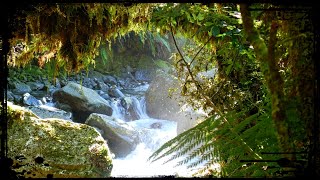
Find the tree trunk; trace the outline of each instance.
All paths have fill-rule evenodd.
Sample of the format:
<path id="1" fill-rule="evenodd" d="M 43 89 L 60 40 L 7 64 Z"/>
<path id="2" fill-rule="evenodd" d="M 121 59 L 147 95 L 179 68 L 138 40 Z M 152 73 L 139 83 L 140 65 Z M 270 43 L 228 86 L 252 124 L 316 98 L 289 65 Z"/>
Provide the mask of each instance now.
<path id="1" fill-rule="evenodd" d="M 268 44 L 268 48 L 264 40 L 260 36 L 253 23 L 250 12 L 248 10 L 248 4 L 240 4 L 240 8 L 244 29 L 248 40 L 253 47 L 258 61 L 259 61 L 261 70 L 264 76 L 266 85 L 268 88 L 271 96 L 272 106 L 272 118 L 276 128 L 278 135 L 280 145 L 281 149 L 285 152 L 292 152 L 292 144 L 290 143 L 288 127 L 286 120 L 285 107 L 284 95 L 283 90 L 283 80 L 280 75 L 274 53 L 275 46 L 276 42 L 276 38 L 277 26 L 276 22 L 272 22 L 270 33 L 270 37 Z M 292 154 L 286 154 L 285 156 L 289 159 L 293 158 Z"/>

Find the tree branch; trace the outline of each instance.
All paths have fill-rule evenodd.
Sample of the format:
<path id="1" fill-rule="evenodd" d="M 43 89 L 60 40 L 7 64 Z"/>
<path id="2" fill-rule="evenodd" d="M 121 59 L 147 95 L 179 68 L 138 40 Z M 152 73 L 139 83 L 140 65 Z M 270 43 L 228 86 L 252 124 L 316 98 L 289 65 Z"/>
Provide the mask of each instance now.
<path id="1" fill-rule="evenodd" d="M 211 36 L 206 42 L 199 50 L 193 58 L 190 63 L 190 65 L 191 65 L 198 55 L 202 50 L 207 43 L 208 45 L 208 43 L 212 38 L 214 36 Z"/>
<path id="2" fill-rule="evenodd" d="M 190 66 L 186 61 L 183 56 L 180 50 L 177 45 L 173 32 L 172 28 L 172 24 L 171 26 L 171 34 L 173 38 L 174 42 L 175 45 L 181 57 L 183 62 L 185 63 L 188 70 L 189 75 L 190 75 L 193 82 L 196 85 L 197 91 L 206 101 L 223 119 L 230 127 L 230 131 L 239 137 L 240 137 L 240 140 L 245 147 L 247 148 L 248 152 L 251 152 L 256 158 L 261 159 L 261 158 L 258 154 L 253 151 L 251 147 L 249 147 L 247 143 L 245 143 L 243 139 L 240 136 L 232 127 L 232 126 L 221 111 L 217 108 L 210 98 L 203 94 L 203 90 L 202 88 L 195 79 L 191 71 Z M 187 83 L 183 84 L 186 85 L 186 84 Z"/>

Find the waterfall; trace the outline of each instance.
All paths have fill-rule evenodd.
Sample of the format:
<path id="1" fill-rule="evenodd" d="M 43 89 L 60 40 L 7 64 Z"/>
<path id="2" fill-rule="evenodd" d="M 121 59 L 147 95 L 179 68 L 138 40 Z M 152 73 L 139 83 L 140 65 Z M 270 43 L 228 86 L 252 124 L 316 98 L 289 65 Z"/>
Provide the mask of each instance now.
<path id="1" fill-rule="evenodd" d="M 149 118 L 149 117 L 146 112 L 145 97 L 143 96 L 139 101 L 136 97 L 132 96 L 134 97 L 131 97 L 133 102 L 133 107 L 135 111 L 135 113 L 136 111 L 139 117 L 139 119 L 145 119 Z"/>
<path id="2" fill-rule="evenodd" d="M 156 150 L 160 147 L 166 142 L 173 138 L 177 135 L 177 123 L 173 121 L 154 119 L 149 117 L 146 112 L 146 103 L 144 95 L 133 95 L 138 91 L 146 91 L 148 86 L 144 86 L 138 87 L 133 90 L 132 95 L 127 94 L 131 98 L 134 111 L 136 112 L 139 118 L 138 120 L 130 121 L 124 120 L 137 131 L 138 131 L 140 142 L 132 152 L 123 158 L 117 158 L 113 159 L 113 169 L 111 173 L 111 177 L 150 177 L 167 176 L 171 176 L 179 174 L 181 176 L 192 176 L 185 173 L 191 170 L 186 171 L 186 167 L 174 167 L 176 162 L 170 162 L 165 164 L 161 164 L 166 160 L 165 158 L 154 162 L 148 161 L 148 157 Z M 119 102 L 114 102 L 112 106 L 114 112 L 112 116 L 114 116 L 119 119 L 124 118 L 124 112 Z"/>
<path id="3" fill-rule="evenodd" d="M 125 119 L 124 116 L 124 108 L 121 106 L 120 101 L 119 99 L 112 99 L 112 102 L 110 103 L 112 110 L 113 108 L 112 117 L 113 117 L 124 120 Z"/>

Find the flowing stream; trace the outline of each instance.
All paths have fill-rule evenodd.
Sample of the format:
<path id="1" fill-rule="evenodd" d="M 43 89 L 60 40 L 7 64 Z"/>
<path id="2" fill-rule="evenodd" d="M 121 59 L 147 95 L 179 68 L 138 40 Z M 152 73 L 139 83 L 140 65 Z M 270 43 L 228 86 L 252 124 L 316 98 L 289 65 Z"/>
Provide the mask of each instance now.
<path id="1" fill-rule="evenodd" d="M 159 177 L 168 176 L 191 177 L 194 170 L 187 169 L 186 166 L 182 166 L 174 167 L 179 159 L 163 164 L 167 158 L 163 158 L 154 162 L 148 160 L 152 153 L 160 147 L 166 142 L 173 138 L 177 135 L 177 123 L 173 121 L 150 118 L 146 112 L 145 93 L 149 86 L 148 84 L 145 84 L 132 89 L 123 90 L 126 97 L 131 99 L 133 109 L 139 117 L 138 120 L 130 121 L 126 120 L 125 115 L 125 111 L 119 99 L 114 99 L 111 104 L 113 111 L 112 117 L 114 117 L 125 122 L 139 132 L 140 142 L 133 151 L 123 158 L 117 158 L 113 159 L 113 168 L 111 174 L 112 177 Z M 50 102 L 49 102 L 42 106 L 49 108 L 54 108 L 55 104 Z M 154 125 L 156 126 L 150 129 Z"/>
<path id="2" fill-rule="evenodd" d="M 176 128 L 177 130 L 177 123 L 172 121 L 156 119 L 151 118 L 147 115 L 146 110 L 146 106 L 144 97 L 144 93 L 147 89 L 149 85 L 144 85 L 131 90 L 131 95 L 127 93 L 125 94 L 131 97 L 134 108 L 140 118 L 137 120 L 126 122 L 129 124 L 135 129 L 139 132 L 141 141 L 133 151 L 124 158 L 118 158 L 113 160 L 113 169 L 111 175 L 113 177 L 148 177 L 171 176 L 175 175 L 184 176 L 189 176 L 185 167 L 172 167 L 176 164 L 173 162 L 171 162 L 164 164 L 163 163 L 165 159 L 161 159 L 154 162 L 148 161 L 148 157 L 156 150 L 167 141 L 173 138 L 177 135 Z M 114 112 L 112 116 L 119 119 L 123 119 L 124 117 L 123 110 L 120 109 L 119 102 L 114 102 L 113 107 Z M 161 124 L 161 127 L 155 128 L 151 128 L 149 127 L 154 124 Z"/>

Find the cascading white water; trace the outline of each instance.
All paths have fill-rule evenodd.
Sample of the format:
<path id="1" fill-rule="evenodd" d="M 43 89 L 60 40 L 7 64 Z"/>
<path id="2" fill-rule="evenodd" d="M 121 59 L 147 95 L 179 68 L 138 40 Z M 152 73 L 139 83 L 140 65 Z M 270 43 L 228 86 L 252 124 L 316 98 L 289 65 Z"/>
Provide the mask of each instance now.
<path id="1" fill-rule="evenodd" d="M 150 177 L 169 176 L 190 177 L 196 170 L 187 169 L 186 166 L 173 167 L 181 158 L 171 162 L 163 164 L 168 158 L 163 158 L 154 162 L 148 161 L 148 159 L 154 151 L 155 151 L 165 143 L 177 135 L 177 123 L 173 121 L 155 119 L 148 116 L 146 112 L 146 103 L 144 93 L 148 89 L 148 85 L 144 85 L 132 89 L 132 94 L 125 94 L 130 100 L 139 120 L 129 121 L 125 119 L 125 115 L 126 111 L 121 104 L 121 100 L 116 98 L 112 99 L 110 104 L 113 110 L 113 117 L 122 121 L 137 131 L 139 135 L 140 142 L 132 152 L 125 157 L 113 159 L 113 168 L 111 174 L 112 177 Z M 44 108 L 54 110 L 55 103 L 48 102 L 44 105 L 41 106 Z"/>
<path id="2" fill-rule="evenodd" d="M 113 160 L 113 169 L 111 175 L 113 177 L 149 177 L 170 176 L 177 175 L 187 177 L 192 175 L 187 173 L 186 167 L 175 167 L 174 169 L 175 162 L 171 162 L 164 164 L 165 159 L 153 162 L 148 161 L 149 156 L 156 150 L 166 142 L 173 138 L 177 135 L 177 123 L 172 121 L 155 119 L 151 118 L 147 115 L 146 110 L 145 100 L 144 96 L 138 98 L 135 96 L 131 96 L 134 108 L 133 108 L 137 113 L 140 119 L 128 122 L 126 123 L 128 124 L 138 131 L 140 138 L 140 142 L 134 150 L 124 158 L 117 158 Z M 115 114 L 114 112 L 113 116 L 120 119 L 124 117 L 122 113 L 124 112 L 118 109 L 114 109 Z M 148 86 L 143 86 L 135 89 L 135 90 L 140 91 L 145 91 Z M 113 108 L 117 108 L 120 106 L 113 105 Z"/>

